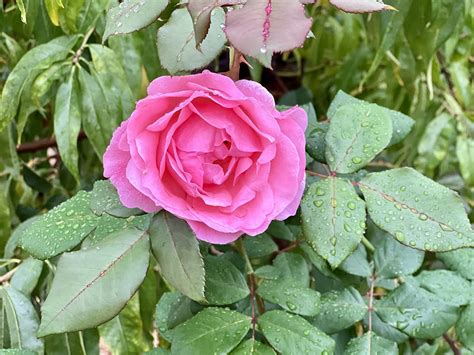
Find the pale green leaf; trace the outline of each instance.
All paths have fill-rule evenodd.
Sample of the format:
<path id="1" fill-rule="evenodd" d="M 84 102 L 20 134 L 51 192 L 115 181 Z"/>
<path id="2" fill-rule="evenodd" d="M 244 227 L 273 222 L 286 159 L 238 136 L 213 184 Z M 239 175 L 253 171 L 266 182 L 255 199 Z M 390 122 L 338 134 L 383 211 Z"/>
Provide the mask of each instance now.
<path id="1" fill-rule="evenodd" d="M 474 290 L 471 289 L 471 283 L 460 276 L 456 273 L 451 271 L 438 269 L 430 271 L 425 270 L 415 277 L 421 287 L 437 295 L 447 303 L 451 303 L 459 306 L 466 305 L 474 299 Z"/>
<path id="2" fill-rule="evenodd" d="M 365 202 L 359 198 L 350 181 L 335 177 L 330 177 L 312 184 L 306 192 L 301 204 L 303 220 L 303 230 L 305 238 L 311 247 L 334 267 L 338 266 L 356 249 L 362 238 L 366 223 Z"/>
<path id="3" fill-rule="evenodd" d="M 370 174 L 358 183 L 365 197 L 370 217 L 379 227 L 389 232 L 400 242 L 408 246 L 419 249 L 433 251 L 446 251 L 463 247 L 474 246 L 474 236 L 462 202 L 457 193 L 427 178 L 411 168 L 400 168 L 378 173 Z"/>
<path id="4" fill-rule="evenodd" d="M 36 286 L 40 277 L 43 267 L 43 262 L 40 260 L 31 257 L 26 259 L 21 263 L 13 276 L 11 280 L 11 286 L 21 292 L 26 296 L 30 296 L 30 295 Z"/>
<path id="5" fill-rule="evenodd" d="M 112 216 L 126 218 L 140 213 L 140 209 L 130 209 L 124 206 L 121 202 L 119 196 L 115 187 L 107 180 L 103 180 L 95 182 L 94 187 L 91 193 L 91 208 L 95 214 L 99 215 L 108 214 Z"/>
<path id="6" fill-rule="evenodd" d="M 463 345 L 470 349 L 474 349 L 474 303 L 469 304 L 462 312 L 459 319 L 456 324 L 456 333 L 460 340 Z"/>
<path id="7" fill-rule="evenodd" d="M 437 256 L 440 259 L 452 270 L 456 271 L 462 276 L 470 280 L 474 280 L 474 248 L 465 248 L 443 253 L 438 253 Z"/>

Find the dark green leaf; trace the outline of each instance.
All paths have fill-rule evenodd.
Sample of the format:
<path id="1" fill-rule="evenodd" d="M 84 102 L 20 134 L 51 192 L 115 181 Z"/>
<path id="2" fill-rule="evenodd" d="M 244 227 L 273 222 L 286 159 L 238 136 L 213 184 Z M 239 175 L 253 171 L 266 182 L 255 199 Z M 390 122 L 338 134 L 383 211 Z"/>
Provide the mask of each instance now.
<path id="1" fill-rule="evenodd" d="M 250 339 L 243 342 L 235 349 L 229 355 L 276 355 L 276 352 L 269 346 L 259 342 L 254 339 Z"/>
<path id="2" fill-rule="evenodd" d="M 309 286 L 309 269 L 305 259 L 301 255 L 297 254 L 289 253 L 282 253 L 275 258 L 273 265 L 279 270 L 280 276 L 282 280 L 286 280 L 294 283 L 295 287 L 299 287 L 304 288 Z"/>
<path id="3" fill-rule="evenodd" d="M 107 40 L 110 36 L 114 35 L 130 33 L 141 29 L 149 25 L 156 20 L 168 4 L 168 0 L 126 0 L 108 10 L 107 17 L 106 28 L 103 37 L 103 41 Z"/>
<path id="4" fill-rule="evenodd" d="M 409 282 L 407 282 L 393 291 L 376 303 L 375 308 L 377 313 L 383 321 L 411 336 L 423 339 L 433 339 L 440 336 L 456 322 L 458 315 L 458 310 L 457 306 L 445 302 L 439 297 Z"/>
<path id="5" fill-rule="evenodd" d="M 138 288 L 145 276 L 149 260 L 149 250 L 148 233 L 134 229 L 114 233 L 91 249 L 63 254 L 59 261 L 54 280 L 47 298 L 42 308 L 42 321 L 38 334 L 42 336 L 70 331 L 80 330 L 93 327 L 105 322 L 117 315 Z"/>
<path id="6" fill-rule="evenodd" d="M 390 142 L 392 135 L 392 122 L 388 113 L 382 108 L 376 105 L 370 104 L 358 104 L 352 104 L 344 105 L 337 109 L 331 118 L 328 131 L 325 137 L 326 141 L 326 146 L 325 157 L 332 171 L 340 173 L 352 173 L 360 169 L 366 165 L 378 155 Z"/>
<path id="7" fill-rule="evenodd" d="M 51 335 L 44 338 L 45 342 L 45 352 L 49 355 L 74 355 L 78 354 L 91 355 L 99 355 L 99 334 L 97 329 L 90 329 L 82 332 L 67 333 Z"/>
<path id="8" fill-rule="evenodd" d="M 280 272 L 276 267 L 269 265 L 265 265 L 255 270 L 255 275 L 262 279 L 267 280 L 275 280 L 279 278 L 280 276 Z"/>
<path id="9" fill-rule="evenodd" d="M 456 324 L 456 333 L 459 339 L 464 346 L 470 349 L 474 349 L 474 303 L 469 304 L 462 312 L 460 317 Z"/>
<path id="10" fill-rule="evenodd" d="M 115 187 L 107 180 L 103 180 L 95 182 L 91 195 L 91 208 L 95 214 L 100 216 L 104 213 L 117 217 L 129 217 L 140 213 L 140 210 L 136 209 L 130 209 L 124 206 L 121 202 L 119 196 Z"/>
<path id="11" fill-rule="evenodd" d="M 19 245 L 38 259 L 47 259 L 71 249 L 77 245 L 96 227 L 97 223 L 98 217 L 94 215 L 90 209 L 90 194 L 81 190 L 77 195 L 58 206 L 36 220 L 31 225 L 20 237 Z"/>
<path id="12" fill-rule="evenodd" d="M 22 171 L 23 177 L 24 179 L 26 184 L 37 191 L 42 193 L 46 193 L 50 191 L 52 187 L 51 183 L 50 183 L 45 179 L 38 175 L 26 165 L 24 165 Z"/>
<path id="13" fill-rule="evenodd" d="M 378 335 L 371 331 L 369 331 L 361 337 L 354 338 L 348 343 L 346 348 L 344 352 L 345 355 L 375 355 L 379 354 L 390 355 L 399 355 L 397 344 L 393 342 L 378 336 Z"/>
<path id="14" fill-rule="evenodd" d="M 391 234 L 401 243 L 414 248 L 433 251 L 446 251 L 463 247 L 474 246 L 474 236 L 461 199 L 455 192 L 425 177 L 411 168 L 402 168 L 383 172 L 370 174 L 359 183 L 367 203 L 370 216 L 377 225 Z"/>
<path id="15" fill-rule="evenodd" d="M 458 275 L 458 274 L 449 270 L 438 270 L 429 271 L 425 270 L 415 277 L 421 287 L 437 295 L 447 303 L 451 303 L 460 306 L 470 303 L 473 298 L 474 300 L 474 291 L 471 287 L 471 283 Z"/>
<path id="16" fill-rule="evenodd" d="M 356 250 L 347 258 L 343 262 L 339 267 L 342 270 L 348 273 L 353 275 L 365 277 L 369 277 L 372 273 L 372 268 L 367 260 L 367 252 L 365 248 L 361 243 Z"/>
<path id="17" fill-rule="evenodd" d="M 394 341 L 399 344 L 406 341 L 410 337 L 404 333 L 389 324 L 385 323 L 378 315 L 377 313 L 372 312 L 372 327 L 374 332 L 378 334 L 384 338 Z M 364 320 L 365 327 L 368 327 L 368 314 Z"/>
<path id="18" fill-rule="evenodd" d="M 207 302 L 211 305 L 226 305 L 234 303 L 241 300 L 250 294 L 244 275 L 229 261 L 220 257 L 208 256 L 204 259 L 205 263 L 205 274 L 206 278 L 205 285 L 205 297 Z"/>
<path id="19" fill-rule="evenodd" d="M 200 312 L 195 316 L 177 327 L 174 331 L 173 341 L 171 349 L 173 354 L 180 355 L 180 354 L 187 355 L 191 354 L 196 355 L 202 355 L 228 353 L 238 345 L 245 336 L 250 328 L 251 322 L 251 318 L 237 312 L 220 308 L 207 308 Z"/>
<path id="20" fill-rule="evenodd" d="M 329 122 L 317 122 L 314 129 L 309 132 L 306 143 L 306 149 L 309 155 L 316 160 L 323 163 L 326 163 L 325 150 L 326 152 L 326 135 L 329 129 Z"/>
<path id="21" fill-rule="evenodd" d="M 294 285 L 290 280 L 284 280 L 269 281 L 265 281 L 258 287 L 257 292 L 264 300 L 279 305 L 287 311 L 305 316 L 314 316 L 320 312 L 320 293 L 310 288 L 299 287 L 298 285 Z"/>
<path id="22" fill-rule="evenodd" d="M 204 265 L 199 248 L 199 244 L 194 234 L 185 221 L 177 218 L 167 212 L 163 211 L 155 216 L 150 228 L 150 236 L 154 255 L 160 266 L 160 270 L 164 278 L 171 283 L 171 285 L 187 296 L 197 301 L 205 301 L 204 295 L 205 277 Z"/>
<path id="23" fill-rule="evenodd" d="M 365 204 L 359 197 L 349 181 L 335 177 L 330 177 L 312 184 L 306 192 L 301 204 L 303 219 L 303 229 L 304 235 L 309 245 L 335 268 L 349 256 L 356 249 L 362 238 L 365 228 L 366 219 Z"/>
<path id="24" fill-rule="evenodd" d="M 271 254 L 279 250 L 277 245 L 268 234 L 265 233 L 254 237 L 248 237 L 244 238 L 244 246 L 247 251 L 248 255 L 251 259 L 256 258 L 262 258 Z"/>
<path id="25" fill-rule="evenodd" d="M 321 296 L 321 310 L 314 320 L 314 324 L 319 328 L 326 333 L 332 334 L 349 327 L 359 321 L 363 319 L 367 312 L 368 308 L 357 289 L 350 287 L 340 291 L 331 291 L 326 293 Z"/>
<path id="26" fill-rule="evenodd" d="M 128 218 L 118 218 L 105 214 L 100 217 L 98 222 L 97 227 L 91 235 L 83 242 L 82 247 L 87 247 L 94 246 L 102 240 L 112 233 L 116 232 L 133 227 L 143 231 L 147 230 L 149 226 L 151 221 L 152 215 L 148 214 L 143 215 L 139 216 L 132 216 Z"/>
<path id="27" fill-rule="evenodd" d="M 284 222 L 280 221 L 273 221 L 270 225 L 266 232 L 266 233 L 275 238 L 280 239 L 291 241 L 295 241 L 295 237 L 291 230 Z"/>
<path id="28" fill-rule="evenodd" d="M 299 316 L 290 314 L 280 310 L 276 310 L 265 313 L 258 318 L 258 325 L 265 337 L 274 348 L 283 355 L 304 354 L 312 354 L 333 353 L 335 346 L 334 340 L 313 326 L 303 318 Z"/>
<path id="29" fill-rule="evenodd" d="M 452 270 L 456 271 L 462 276 L 470 280 L 474 280 L 474 248 L 466 248 L 448 252 L 442 253 L 438 253 L 437 256 L 440 259 Z"/>
<path id="30" fill-rule="evenodd" d="M 63 36 L 55 39 L 43 45 L 40 45 L 27 52 L 18 63 L 8 77 L 8 79 L 4 86 L 0 103 L 0 132 L 6 127 L 11 120 L 15 117 L 23 90 L 31 85 L 35 77 L 42 71 L 46 69 L 54 62 L 65 59 L 69 52 L 77 41 L 78 37 L 74 36 L 67 37 Z"/>

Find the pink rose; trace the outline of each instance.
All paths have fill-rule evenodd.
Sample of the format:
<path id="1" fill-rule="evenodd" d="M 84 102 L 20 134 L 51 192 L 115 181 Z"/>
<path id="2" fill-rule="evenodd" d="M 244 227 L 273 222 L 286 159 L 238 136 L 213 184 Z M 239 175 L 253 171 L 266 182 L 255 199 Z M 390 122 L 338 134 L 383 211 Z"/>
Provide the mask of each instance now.
<path id="1" fill-rule="evenodd" d="M 226 76 L 205 71 L 201 74 L 175 77 L 164 76 L 153 81 L 148 88 L 148 96 L 138 102 L 130 118 L 117 129 L 104 156 L 104 174 L 117 188 L 122 203 L 128 208 L 139 208 L 147 212 L 156 212 L 162 208 L 187 221 L 199 239 L 218 244 L 226 244 L 235 240 L 244 233 L 254 236 L 265 231 L 273 219 L 283 220 L 296 213 L 304 189 L 305 171 L 305 138 L 304 133 L 307 123 L 307 115 L 301 108 L 295 107 L 283 112 L 277 112 L 272 95 L 258 83 L 245 80 L 234 82 Z"/>

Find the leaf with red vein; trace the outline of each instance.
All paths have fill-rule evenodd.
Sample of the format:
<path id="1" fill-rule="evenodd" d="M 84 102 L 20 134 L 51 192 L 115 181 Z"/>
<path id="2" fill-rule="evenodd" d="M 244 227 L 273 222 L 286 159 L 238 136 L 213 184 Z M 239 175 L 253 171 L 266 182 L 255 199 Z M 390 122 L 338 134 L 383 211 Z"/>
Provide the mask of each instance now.
<path id="1" fill-rule="evenodd" d="M 257 58 L 269 66 L 268 58 L 275 52 L 281 52 L 291 50 L 302 45 L 311 28 L 312 20 L 305 15 L 304 6 L 299 0 L 254 0 L 246 3 L 242 8 L 233 10 L 227 14 L 226 25 L 225 30 L 227 37 L 233 46 L 243 53 Z"/>
<path id="2" fill-rule="evenodd" d="M 343 11 L 351 13 L 362 13 L 375 12 L 385 10 L 396 10 L 392 6 L 384 4 L 382 1 L 374 0 L 330 0 L 331 4 Z"/>

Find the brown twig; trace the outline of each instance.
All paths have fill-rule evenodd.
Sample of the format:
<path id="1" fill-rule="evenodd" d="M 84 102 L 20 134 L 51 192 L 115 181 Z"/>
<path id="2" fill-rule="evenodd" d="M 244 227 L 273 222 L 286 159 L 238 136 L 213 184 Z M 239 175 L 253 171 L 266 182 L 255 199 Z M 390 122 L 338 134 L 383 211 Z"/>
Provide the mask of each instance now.
<path id="1" fill-rule="evenodd" d="M 461 351 L 460 350 L 457 346 L 456 342 L 448 336 L 449 335 L 445 333 L 443 336 L 444 340 L 447 342 L 454 354 L 455 355 L 461 355 Z"/>
<path id="2" fill-rule="evenodd" d="M 0 276 L 0 284 L 4 283 L 5 282 L 9 281 L 16 271 L 17 271 L 18 267 L 16 267 L 6 273 L 4 275 Z"/>
<path id="3" fill-rule="evenodd" d="M 242 56 L 241 52 L 236 49 L 232 47 L 231 46 L 230 55 L 230 59 L 228 76 L 234 81 L 238 81 L 240 76 L 240 65 L 242 62 Z"/>
<path id="4" fill-rule="evenodd" d="M 329 178 L 330 176 L 322 174 L 317 173 L 309 170 L 306 170 L 306 173 L 309 175 L 315 176 L 325 179 Z"/>
<path id="5" fill-rule="evenodd" d="M 44 138 L 46 139 L 42 139 L 31 142 L 25 143 L 18 145 L 16 149 L 18 154 L 19 153 L 28 153 L 35 152 L 40 150 L 44 150 L 51 147 L 55 147 L 57 146 L 57 142 L 55 138 Z M 81 131 L 78 137 L 78 141 L 86 138 L 85 132 Z"/>

